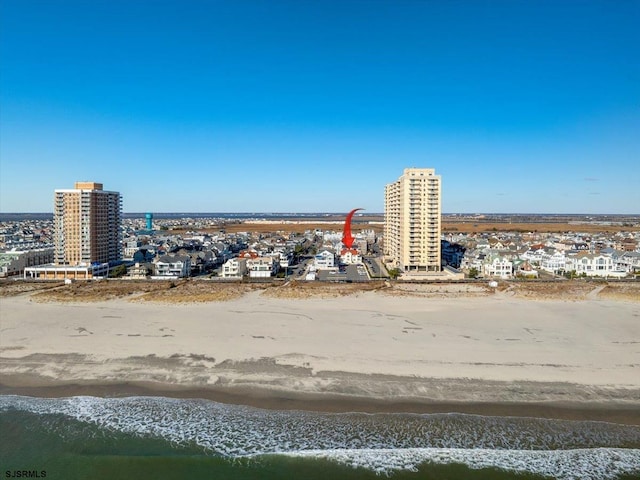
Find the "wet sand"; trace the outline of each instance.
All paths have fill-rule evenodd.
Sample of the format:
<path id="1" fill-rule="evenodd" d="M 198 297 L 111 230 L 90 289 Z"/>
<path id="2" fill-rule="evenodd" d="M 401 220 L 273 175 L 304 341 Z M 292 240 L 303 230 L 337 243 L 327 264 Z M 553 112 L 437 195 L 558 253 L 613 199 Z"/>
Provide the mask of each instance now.
<path id="1" fill-rule="evenodd" d="M 184 399 L 206 399 L 221 403 L 250 406 L 263 409 L 282 410 L 298 410 L 333 413 L 361 412 L 372 413 L 410 413 L 423 414 L 456 412 L 476 415 L 528 417 L 582 421 L 586 420 L 607 422 L 630 425 L 640 425 L 640 406 L 626 403 L 595 403 L 557 402 L 540 403 L 484 402 L 438 402 L 425 399 L 371 398 L 334 394 L 319 394 L 275 391 L 270 389 L 233 387 L 229 388 L 215 387 L 196 389 L 178 386 L 149 383 L 70 384 L 51 382 L 47 385 L 43 385 L 42 379 L 30 379 L 23 376 L 3 379 L 7 383 L 0 383 L 0 395 L 18 395 L 47 398 L 61 398 L 75 396 L 91 396 L 109 398 L 118 398 L 136 396 L 157 396 Z"/>

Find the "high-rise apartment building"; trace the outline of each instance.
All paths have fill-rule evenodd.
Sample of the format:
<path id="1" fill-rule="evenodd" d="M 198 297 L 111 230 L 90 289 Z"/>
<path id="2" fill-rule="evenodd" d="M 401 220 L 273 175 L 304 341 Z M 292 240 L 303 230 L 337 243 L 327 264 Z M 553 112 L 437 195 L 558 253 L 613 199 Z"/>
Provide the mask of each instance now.
<path id="1" fill-rule="evenodd" d="M 402 272 L 420 271 L 429 272 L 438 272 L 441 268 L 441 177 L 435 174 L 435 169 L 419 168 L 407 168 L 399 179 L 385 186 L 385 207 L 384 252 L 388 260 Z"/>
<path id="2" fill-rule="evenodd" d="M 104 191 L 102 183 L 88 182 L 75 182 L 75 189 L 63 189 L 55 190 L 54 209 L 54 239 L 55 251 L 54 256 L 56 265 L 90 265 L 96 263 L 116 262 L 122 259 L 122 243 L 120 230 L 122 213 L 121 195 L 117 192 Z"/>

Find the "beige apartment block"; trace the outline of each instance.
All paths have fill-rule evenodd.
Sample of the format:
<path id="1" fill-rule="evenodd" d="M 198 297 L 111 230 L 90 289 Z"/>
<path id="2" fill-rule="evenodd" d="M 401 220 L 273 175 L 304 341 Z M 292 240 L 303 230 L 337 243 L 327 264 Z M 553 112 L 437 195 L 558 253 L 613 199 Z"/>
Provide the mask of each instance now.
<path id="1" fill-rule="evenodd" d="M 403 272 L 439 272 L 441 268 L 441 177 L 435 174 L 435 170 L 427 168 L 406 168 L 400 179 L 385 186 L 385 207 L 384 252 L 387 261 Z"/>
<path id="2" fill-rule="evenodd" d="M 89 265 L 95 263 L 105 263 L 117 261 L 122 259 L 122 245 L 120 229 L 122 213 L 122 201 L 119 192 L 104 191 L 102 183 L 90 182 L 76 182 L 74 189 L 63 189 L 55 190 L 54 207 L 54 239 L 55 251 L 54 260 L 57 265 Z"/>

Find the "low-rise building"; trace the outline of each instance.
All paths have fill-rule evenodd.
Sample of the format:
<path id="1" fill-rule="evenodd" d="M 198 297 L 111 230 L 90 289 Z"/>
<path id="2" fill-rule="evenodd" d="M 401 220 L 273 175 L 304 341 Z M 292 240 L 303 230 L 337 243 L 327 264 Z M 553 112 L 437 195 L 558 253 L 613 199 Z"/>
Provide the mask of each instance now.
<path id="1" fill-rule="evenodd" d="M 250 258 L 246 260 L 246 267 L 250 278 L 268 278 L 275 275 L 278 269 L 278 263 L 274 261 L 274 257 L 258 257 L 256 258 Z"/>
<path id="2" fill-rule="evenodd" d="M 580 253 L 572 255 L 568 255 L 565 264 L 565 268 L 568 273 L 574 271 L 578 275 L 585 275 L 591 277 L 621 277 L 626 276 L 626 272 L 618 270 L 612 257 L 608 255 L 583 253 Z"/>
<path id="3" fill-rule="evenodd" d="M 247 259 L 243 258 L 231 258 L 224 263 L 221 270 L 221 278 L 242 278 L 247 272 L 247 267 L 246 265 Z"/>
<path id="4" fill-rule="evenodd" d="M 0 254 L 0 277 L 5 277 L 22 275 L 27 267 L 30 267 L 52 263 L 54 259 L 54 249 L 52 248 L 40 248 L 28 250 L 19 250 L 13 249 Z"/>
<path id="5" fill-rule="evenodd" d="M 108 277 L 110 269 L 109 263 L 94 263 L 92 264 L 64 265 L 48 264 L 24 268 L 24 278 L 28 279 L 49 280 L 88 280 Z"/>
<path id="6" fill-rule="evenodd" d="M 151 265 L 145 264 L 136 263 L 128 269 L 127 274 L 123 279 L 132 279 L 143 280 L 147 278 L 151 275 L 152 271 Z"/>
<path id="7" fill-rule="evenodd" d="M 316 270 L 327 269 L 335 268 L 335 254 L 330 251 L 325 249 L 314 256 L 313 266 Z"/>
<path id="8" fill-rule="evenodd" d="M 541 256 L 540 263 L 540 269 L 550 273 L 558 273 L 565 270 L 565 250 L 557 251 L 551 254 L 545 253 Z"/>
<path id="9" fill-rule="evenodd" d="M 539 275 L 537 270 L 532 266 L 530 262 L 526 260 L 519 259 L 513 261 L 513 272 L 514 276 L 526 278 L 538 278 Z"/>
<path id="10" fill-rule="evenodd" d="M 489 277 L 510 278 L 513 276 L 513 262 L 505 257 L 499 256 L 494 257 L 487 257 L 483 266 L 484 275 Z"/>
<path id="11" fill-rule="evenodd" d="M 190 276 L 191 272 L 191 258 L 187 255 L 164 255 L 155 260 L 155 270 L 154 277 L 171 278 L 181 278 Z"/>
<path id="12" fill-rule="evenodd" d="M 362 263 L 362 258 L 360 254 L 357 250 L 344 248 L 341 252 L 340 257 L 340 262 L 347 265 L 352 264 L 358 264 Z"/>
<path id="13" fill-rule="evenodd" d="M 614 259 L 616 266 L 617 270 L 625 271 L 629 273 L 634 273 L 640 271 L 640 252 L 618 252 L 611 257 Z"/>
<path id="14" fill-rule="evenodd" d="M 123 258 L 127 260 L 132 260 L 134 255 L 138 250 L 143 245 L 141 241 L 137 239 L 130 239 L 124 242 L 123 254 Z"/>

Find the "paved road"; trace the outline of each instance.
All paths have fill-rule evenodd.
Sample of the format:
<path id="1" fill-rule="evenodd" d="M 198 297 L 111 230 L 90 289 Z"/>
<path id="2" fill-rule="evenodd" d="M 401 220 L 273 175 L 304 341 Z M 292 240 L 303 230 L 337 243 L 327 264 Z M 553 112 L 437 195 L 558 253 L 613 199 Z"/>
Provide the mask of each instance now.
<path id="1" fill-rule="evenodd" d="M 380 264 L 381 260 L 377 257 L 368 256 L 363 259 L 370 272 L 372 277 L 383 277 L 388 278 L 388 274 L 386 268 Z"/>

